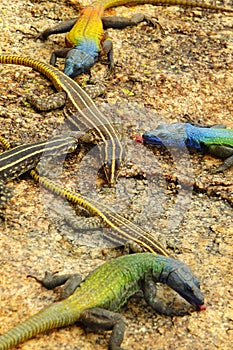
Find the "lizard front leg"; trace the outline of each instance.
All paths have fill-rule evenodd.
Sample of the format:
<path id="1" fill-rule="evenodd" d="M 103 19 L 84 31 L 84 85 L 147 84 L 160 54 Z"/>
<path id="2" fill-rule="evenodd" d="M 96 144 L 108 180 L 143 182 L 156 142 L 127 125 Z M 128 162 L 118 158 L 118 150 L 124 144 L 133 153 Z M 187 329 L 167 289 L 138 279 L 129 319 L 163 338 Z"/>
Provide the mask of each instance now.
<path id="1" fill-rule="evenodd" d="M 113 45 L 111 40 L 108 36 L 102 43 L 102 48 L 101 55 L 106 54 L 107 54 L 107 56 L 109 64 L 109 68 L 112 72 L 114 68 L 114 64 L 113 49 Z"/>
<path id="2" fill-rule="evenodd" d="M 35 39 L 39 39 L 43 41 L 47 40 L 50 35 L 66 33 L 70 31 L 76 22 L 77 22 L 78 18 L 74 18 L 66 21 L 64 21 L 55 26 L 51 28 L 48 28 L 37 35 L 36 34 Z M 54 66 L 55 66 L 57 58 L 66 58 L 68 53 L 71 49 L 70 47 L 68 48 L 64 48 L 53 51 L 50 58 L 50 64 Z"/>
<path id="3" fill-rule="evenodd" d="M 215 169 L 211 171 L 214 174 L 219 172 L 223 172 L 233 166 L 233 155 L 229 157 L 221 164 L 223 165 L 221 165 Z"/>
<path id="4" fill-rule="evenodd" d="M 188 313 L 183 310 L 173 310 L 168 308 L 167 305 L 163 305 L 161 301 L 157 298 L 156 297 L 156 284 L 153 280 L 149 278 L 143 282 L 142 287 L 143 292 L 145 300 L 149 306 L 151 306 L 154 310 L 160 314 L 170 316 L 175 315 L 179 316 L 183 316 Z"/>
<path id="5" fill-rule="evenodd" d="M 51 95 L 46 97 L 40 97 L 31 93 L 26 95 L 27 100 L 36 110 L 41 111 L 47 111 L 54 110 L 58 108 L 62 108 L 66 103 L 67 99 L 67 95 L 65 91 L 62 91 L 54 93 Z M 97 85 L 88 85 L 84 87 L 83 88 L 84 91 L 93 99 L 105 93 L 105 87 L 102 83 Z"/>
<path id="6" fill-rule="evenodd" d="M 65 105 L 67 97 L 66 93 L 63 91 L 59 92 L 58 92 L 46 97 L 47 98 L 37 96 L 33 94 L 27 94 L 26 97 L 27 100 L 36 110 L 41 111 L 47 111 L 52 110 L 63 107 Z"/>
<path id="7" fill-rule="evenodd" d="M 220 158 L 226 158 L 224 162 L 220 166 L 215 169 L 214 168 L 211 172 L 214 174 L 215 173 L 222 172 L 233 166 L 233 147 L 222 145 L 212 145 L 214 146 L 209 146 L 209 152 L 210 154 Z"/>
<path id="8" fill-rule="evenodd" d="M 36 34 L 35 39 L 39 39 L 43 41 L 47 40 L 50 35 L 59 34 L 65 33 L 71 30 L 75 23 L 77 22 L 78 18 L 79 17 L 72 19 L 64 21 L 53 27 L 47 29 L 41 32 L 37 35 Z"/>

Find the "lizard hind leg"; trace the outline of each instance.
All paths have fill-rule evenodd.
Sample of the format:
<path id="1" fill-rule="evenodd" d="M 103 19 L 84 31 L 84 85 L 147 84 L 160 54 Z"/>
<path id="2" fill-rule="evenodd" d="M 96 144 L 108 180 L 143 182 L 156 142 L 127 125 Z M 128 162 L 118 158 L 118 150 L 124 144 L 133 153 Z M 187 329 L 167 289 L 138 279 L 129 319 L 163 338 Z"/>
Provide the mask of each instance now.
<path id="1" fill-rule="evenodd" d="M 80 321 L 82 325 L 93 330 L 112 330 L 110 337 L 108 348 L 110 350 L 125 350 L 120 346 L 123 340 L 124 336 L 126 321 L 123 316 L 119 314 L 105 309 L 99 308 L 92 308 L 83 311 L 80 317 Z"/>
<path id="2" fill-rule="evenodd" d="M 35 276 L 31 275 L 26 276 L 32 278 L 33 278 L 44 287 L 47 289 L 53 289 L 59 286 L 63 285 L 63 288 L 60 294 L 60 299 L 64 299 L 71 295 L 74 291 L 78 288 L 82 281 L 82 276 L 79 274 L 73 274 L 57 275 L 55 271 L 55 273 L 53 273 L 46 271 L 43 279 L 40 279 Z"/>

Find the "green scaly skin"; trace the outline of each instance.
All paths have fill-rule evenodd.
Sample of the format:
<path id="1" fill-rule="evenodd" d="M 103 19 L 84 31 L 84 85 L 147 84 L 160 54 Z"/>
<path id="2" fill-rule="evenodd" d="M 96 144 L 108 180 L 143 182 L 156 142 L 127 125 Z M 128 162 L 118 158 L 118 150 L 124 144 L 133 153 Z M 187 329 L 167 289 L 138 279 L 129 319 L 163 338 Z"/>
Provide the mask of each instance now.
<path id="1" fill-rule="evenodd" d="M 64 22 L 53 28 L 46 30 L 38 35 L 41 40 L 46 40 L 50 34 L 54 34 L 67 32 L 66 39 L 67 48 L 55 51 L 51 57 L 50 63 L 54 65 L 57 57 L 61 57 L 66 58 L 64 73 L 73 78 L 81 73 L 88 72 L 93 65 L 97 62 L 101 53 L 107 53 L 111 69 L 114 65 L 112 47 L 111 41 L 104 32 L 104 28 L 124 28 L 128 26 L 136 25 L 144 20 L 151 22 L 146 16 L 141 15 L 130 18 L 118 17 L 104 17 L 104 11 L 109 8 L 124 5 L 150 4 L 155 5 L 161 4 L 168 5 L 179 5 L 187 7 L 194 7 L 216 11 L 233 12 L 233 8 L 227 8 L 213 5 L 198 1 L 193 0 L 99 0 L 81 10 L 80 18 Z"/>
<path id="2" fill-rule="evenodd" d="M 200 284 L 187 265 L 179 261 L 150 253 L 142 253 L 140 254 L 126 255 L 110 261 L 104 264 L 89 274 L 87 278 L 80 284 L 80 279 L 76 276 L 74 278 L 79 286 L 72 286 L 72 294 L 67 298 L 59 302 L 54 303 L 43 310 L 9 331 L 0 337 L 0 350 L 6 350 L 36 336 L 36 335 L 51 329 L 71 325 L 78 321 L 89 327 L 94 326 L 101 329 L 112 330 L 109 343 L 109 349 L 114 350 L 119 350 L 124 337 L 125 319 L 120 315 L 113 312 L 117 310 L 127 301 L 129 297 L 139 290 L 143 290 L 145 299 L 153 308 L 159 312 L 167 314 L 176 314 L 159 303 L 155 298 L 156 289 L 155 284 L 158 282 L 166 284 L 177 292 L 198 310 L 205 310 L 203 295 L 200 291 Z M 56 276 L 52 279 L 51 274 L 43 280 L 35 279 L 46 287 L 51 289 L 58 285 L 64 284 L 70 276 L 69 274 L 63 277 Z"/>

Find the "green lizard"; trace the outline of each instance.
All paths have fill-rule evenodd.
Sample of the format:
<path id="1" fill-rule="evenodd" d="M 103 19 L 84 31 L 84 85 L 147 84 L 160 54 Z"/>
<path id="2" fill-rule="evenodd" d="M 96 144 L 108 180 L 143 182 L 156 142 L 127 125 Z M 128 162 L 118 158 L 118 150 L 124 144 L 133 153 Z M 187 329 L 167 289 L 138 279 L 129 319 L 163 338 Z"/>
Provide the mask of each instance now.
<path id="1" fill-rule="evenodd" d="M 197 7 L 217 11 L 233 12 L 233 8 L 228 8 L 217 6 L 202 2 L 193 0 L 97 0 L 82 10 L 78 19 L 69 20 L 60 24 L 53 28 L 49 28 L 36 36 L 42 40 L 46 40 L 49 35 L 67 32 L 66 39 L 67 48 L 54 51 L 49 62 L 54 65 L 57 57 L 66 58 L 64 73 L 73 78 L 81 73 L 89 71 L 92 66 L 98 61 L 100 54 L 107 53 L 111 69 L 114 65 L 112 43 L 103 29 L 109 27 L 116 28 L 123 28 L 131 25 L 135 25 L 145 20 L 150 21 L 146 16 L 138 14 L 132 17 L 131 19 L 122 17 L 104 17 L 104 11 L 109 8 L 121 5 L 151 4 L 156 5 L 162 4 L 169 5 L 180 5 L 188 7 Z"/>
<path id="2" fill-rule="evenodd" d="M 79 321 L 85 326 L 107 330 L 112 330 L 109 342 L 109 350 L 120 350 L 124 335 L 125 321 L 121 315 L 113 312 L 120 308 L 133 294 L 139 290 L 143 290 L 145 299 L 150 306 L 157 311 L 167 315 L 180 314 L 180 312 L 169 310 L 155 298 L 156 284 L 158 282 L 166 284 L 173 289 L 198 310 L 205 310 L 204 299 L 200 289 L 200 283 L 192 273 L 189 267 L 180 261 L 149 253 L 143 253 L 123 256 L 105 263 L 88 275 L 85 280 L 81 282 L 80 276 L 74 275 L 73 279 L 70 279 L 71 275 L 59 276 L 54 276 L 48 273 L 43 280 L 33 277 L 44 286 L 51 289 L 70 280 L 69 294 L 73 293 L 62 301 L 54 303 L 9 331 L 0 337 L 0 350 L 7 350 L 18 344 L 34 337 L 38 334 L 55 328 L 71 325 Z"/>

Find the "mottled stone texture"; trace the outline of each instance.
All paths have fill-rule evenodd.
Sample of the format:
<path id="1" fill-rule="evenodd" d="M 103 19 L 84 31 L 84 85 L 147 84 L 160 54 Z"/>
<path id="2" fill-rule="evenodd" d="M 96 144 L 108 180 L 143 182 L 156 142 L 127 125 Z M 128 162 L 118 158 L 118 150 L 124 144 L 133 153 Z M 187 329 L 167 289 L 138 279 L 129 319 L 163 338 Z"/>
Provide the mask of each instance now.
<path id="1" fill-rule="evenodd" d="M 140 294 L 134 297 L 120 312 L 129 320 L 123 346 L 128 349 L 148 350 L 187 349 L 219 349 L 224 350 L 232 348 L 233 332 L 232 255 L 233 251 L 232 188 L 232 168 L 223 174 L 211 175 L 209 169 L 222 161 L 208 156 L 171 153 L 154 151 L 134 143 L 134 136 L 161 123 L 190 120 L 203 125 L 224 124 L 233 129 L 232 88 L 233 84 L 232 41 L 232 15 L 175 7 L 155 7 L 147 5 L 133 8 L 121 7 L 108 12 L 129 15 L 140 11 L 154 17 L 158 24 L 153 28 L 144 24 L 123 30 L 108 30 L 113 40 L 116 66 L 114 75 L 105 77 L 107 69 L 104 61 L 92 70 L 92 78 L 105 79 L 107 94 L 96 101 L 112 118 L 117 115 L 117 121 L 122 127 L 123 138 L 127 144 L 127 160 L 135 165 L 122 171 L 122 176 L 129 174 L 133 167 L 145 173 L 146 179 L 119 178 L 117 191 L 105 189 L 96 194 L 90 171 L 90 162 L 77 173 L 78 156 L 69 158 L 64 166 L 60 181 L 71 188 L 88 192 L 121 211 L 131 211 L 131 217 L 144 227 L 154 232 L 160 241 L 167 244 L 172 253 L 189 264 L 200 279 L 206 301 L 207 311 L 173 318 L 156 315 L 143 301 Z M 5 211 L 5 220 L 0 227 L 0 248 L 1 270 L 0 293 L 1 297 L 0 334 L 58 298 L 57 293 L 44 290 L 32 280 L 26 278 L 27 274 L 42 275 L 44 270 L 87 273 L 104 260 L 119 253 L 102 250 L 103 244 L 91 231 L 84 235 L 69 228 L 62 217 L 63 205 L 58 199 L 45 192 L 26 175 L 8 184 L 13 191 L 13 196 Z M 34 91 L 39 95 L 51 93 L 50 83 L 33 70 L 0 65 L 0 115 L 1 135 L 12 141 L 27 142 L 44 139 L 63 124 L 62 110 L 39 114 L 34 111 L 25 100 L 25 94 Z M 64 45 L 64 35 L 55 36 L 43 43 L 33 40 L 36 30 L 42 30 L 63 20 L 77 16 L 76 12 L 70 1 L 2 0 L 0 6 L 0 31 L 1 53 L 26 55 L 48 63 L 52 50 Z M 87 333 L 81 328 L 74 326 L 42 335 L 22 345 L 21 349 L 95 349 L 107 349 L 108 333 Z M 184 301 L 168 290 L 161 287 L 159 293 L 164 301 L 188 309 Z M 231 0 L 224 4 L 232 5 Z"/>

